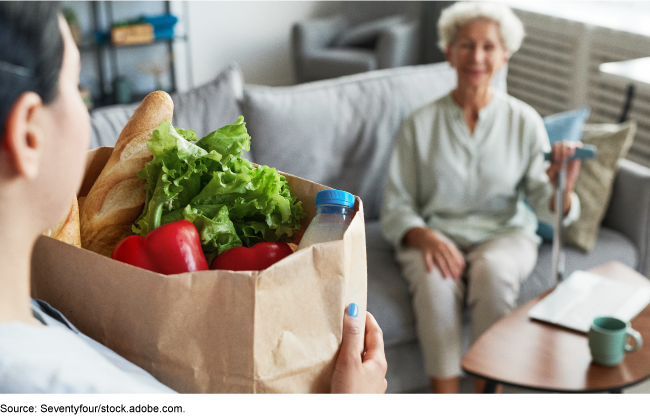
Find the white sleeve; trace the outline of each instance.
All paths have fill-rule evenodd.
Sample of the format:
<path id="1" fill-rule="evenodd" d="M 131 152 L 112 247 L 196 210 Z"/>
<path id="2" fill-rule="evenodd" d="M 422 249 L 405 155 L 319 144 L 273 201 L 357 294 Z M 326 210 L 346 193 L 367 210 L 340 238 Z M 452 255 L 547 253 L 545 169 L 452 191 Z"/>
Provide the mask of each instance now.
<path id="1" fill-rule="evenodd" d="M 119 368 L 89 346 L 70 330 L 58 327 L 37 327 L 15 322 L 0 324 L 0 393 L 111 393 L 171 393 L 171 389 L 161 385 L 143 381 L 142 377 L 135 377 Z"/>
<path id="2" fill-rule="evenodd" d="M 400 244 L 404 236 L 410 229 L 418 227 L 425 227 L 426 223 L 419 213 L 417 197 L 418 189 L 418 158 L 415 139 L 413 120 L 409 118 L 403 124 L 395 144 L 389 166 L 387 184 L 385 189 L 382 207 L 380 216 L 381 228 L 387 240 L 396 246 Z"/>

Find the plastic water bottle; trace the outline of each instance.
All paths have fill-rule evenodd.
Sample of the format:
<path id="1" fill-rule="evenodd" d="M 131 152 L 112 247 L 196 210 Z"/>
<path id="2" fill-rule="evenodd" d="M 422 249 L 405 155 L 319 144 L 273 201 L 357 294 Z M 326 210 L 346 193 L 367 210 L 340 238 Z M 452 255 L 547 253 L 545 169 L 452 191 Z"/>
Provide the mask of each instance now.
<path id="1" fill-rule="evenodd" d="M 298 246 L 298 250 L 305 248 L 317 243 L 339 240 L 343 238 L 344 233 L 350 224 L 352 219 L 354 203 L 354 198 L 352 194 L 343 191 L 335 190 L 325 190 L 318 192 L 316 199 L 316 214 L 304 234 Z"/>

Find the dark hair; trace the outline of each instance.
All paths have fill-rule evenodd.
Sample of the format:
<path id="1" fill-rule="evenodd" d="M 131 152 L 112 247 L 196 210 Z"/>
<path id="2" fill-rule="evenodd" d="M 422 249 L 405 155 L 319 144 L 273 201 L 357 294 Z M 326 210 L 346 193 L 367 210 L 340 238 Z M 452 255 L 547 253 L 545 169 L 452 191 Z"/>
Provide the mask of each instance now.
<path id="1" fill-rule="evenodd" d="M 63 57 L 64 47 L 58 20 L 60 6 L 58 2 L 27 2 L 0 1 L 0 138 L 5 125 L 7 115 L 18 97 L 25 92 L 30 91 L 37 93 L 45 104 L 51 103 L 58 95 L 58 83 Z"/>

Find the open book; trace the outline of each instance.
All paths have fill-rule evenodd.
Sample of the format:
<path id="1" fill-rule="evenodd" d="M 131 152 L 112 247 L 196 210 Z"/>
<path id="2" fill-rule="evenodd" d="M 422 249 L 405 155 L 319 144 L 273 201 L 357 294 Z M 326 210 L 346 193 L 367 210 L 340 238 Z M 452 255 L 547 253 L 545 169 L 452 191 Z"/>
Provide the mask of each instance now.
<path id="1" fill-rule="evenodd" d="M 528 315 L 531 318 L 555 324 L 583 332 L 588 332 L 593 319 L 600 316 L 611 316 L 628 322 L 646 307 L 650 302 L 650 285 L 642 286 L 619 281 L 584 271 L 576 271 L 563 281 L 548 295 L 529 310 Z"/>

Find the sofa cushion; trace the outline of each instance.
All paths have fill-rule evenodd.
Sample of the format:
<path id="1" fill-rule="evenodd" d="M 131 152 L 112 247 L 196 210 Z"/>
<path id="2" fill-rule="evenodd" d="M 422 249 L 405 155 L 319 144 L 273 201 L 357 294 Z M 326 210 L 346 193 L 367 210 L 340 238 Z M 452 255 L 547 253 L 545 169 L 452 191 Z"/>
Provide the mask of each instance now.
<path id="1" fill-rule="evenodd" d="M 588 253 L 573 247 L 564 247 L 566 259 L 565 266 L 565 277 L 576 270 L 586 270 L 609 261 L 618 261 L 636 270 L 639 260 L 639 253 L 633 242 L 621 233 L 609 228 L 601 227 L 598 232 L 598 237 L 592 250 Z M 555 285 L 553 277 L 552 264 L 552 244 L 542 244 L 539 249 L 539 257 L 531 276 L 522 284 L 518 301 L 519 306 Z"/>
<path id="2" fill-rule="evenodd" d="M 367 219 L 378 219 L 392 146 L 403 119 L 417 108 L 448 93 L 455 86 L 456 74 L 446 63 L 388 69 L 294 86 L 247 88 L 244 93 L 244 112 L 251 139 L 251 152 L 255 161 L 304 178 L 355 194 L 362 198 Z"/>
<path id="3" fill-rule="evenodd" d="M 418 343 L 409 343 L 385 349 L 386 358 L 388 365 L 386 377 L 388 381 L 388 385 L 386 393 L 406 393 L 429 392 L 429 379 L 424 370 L 424 364 L 421 349 Z"/>
<path id="4" fill-rule="evenodd" d="M 386 348 L 416 340 L 416 335 L 414 323 L 414 317 L 411 305 L 411 298 L 406 281 L 402 278 L 399 264 L 396 262 L 393 247 L 383 238 L 378 221 L 367 221 L 366 228 L 368 279 L 368 311 L 372 313 L 382 329 Z"/>
<path id="5" fill-rule="evenodd" d="M 365 223 L 366 231 L 366 242 L 367 248 L 371 249 L 384 250 L 390 250 L 392 253 L 393 245 L 385 239 L 381 230 L 380 223 L 378 220 L 370 220 Z"/>
<path id="6" fill-rule="evenodd" d="M 183 128 L 190 128 L 196 130 L 198 137 L 202 137 L 222 126 L 235 122 L 241 113 L 239 102 L 243 93 L 243 77 L 238 64 L 231 64 L 219 73 L 215 79 L 203 85 L 191 89 L 185 92 L 171 94 L 174 105 L 174 111 L 173 124 Z M 103 146 L 114 146 L 122 130 L 140 103 L 124 105 L 117 105 L 99 108 L 91 113 L 91 148 Z"/>
<path id="7" fill-rule="evenodd" d="M 174 104 L 173 125 L 183 128 L 189 128 L 195 130 L 199 139 L 221 127 L 235 122 L 242 113 L 240 103 L 243 96 L 243 88 L 244 84 L 243 75 L 238 64 L 232 63 L 221 71 L 212 81 L 184 92 L 171 94 Z"/>

